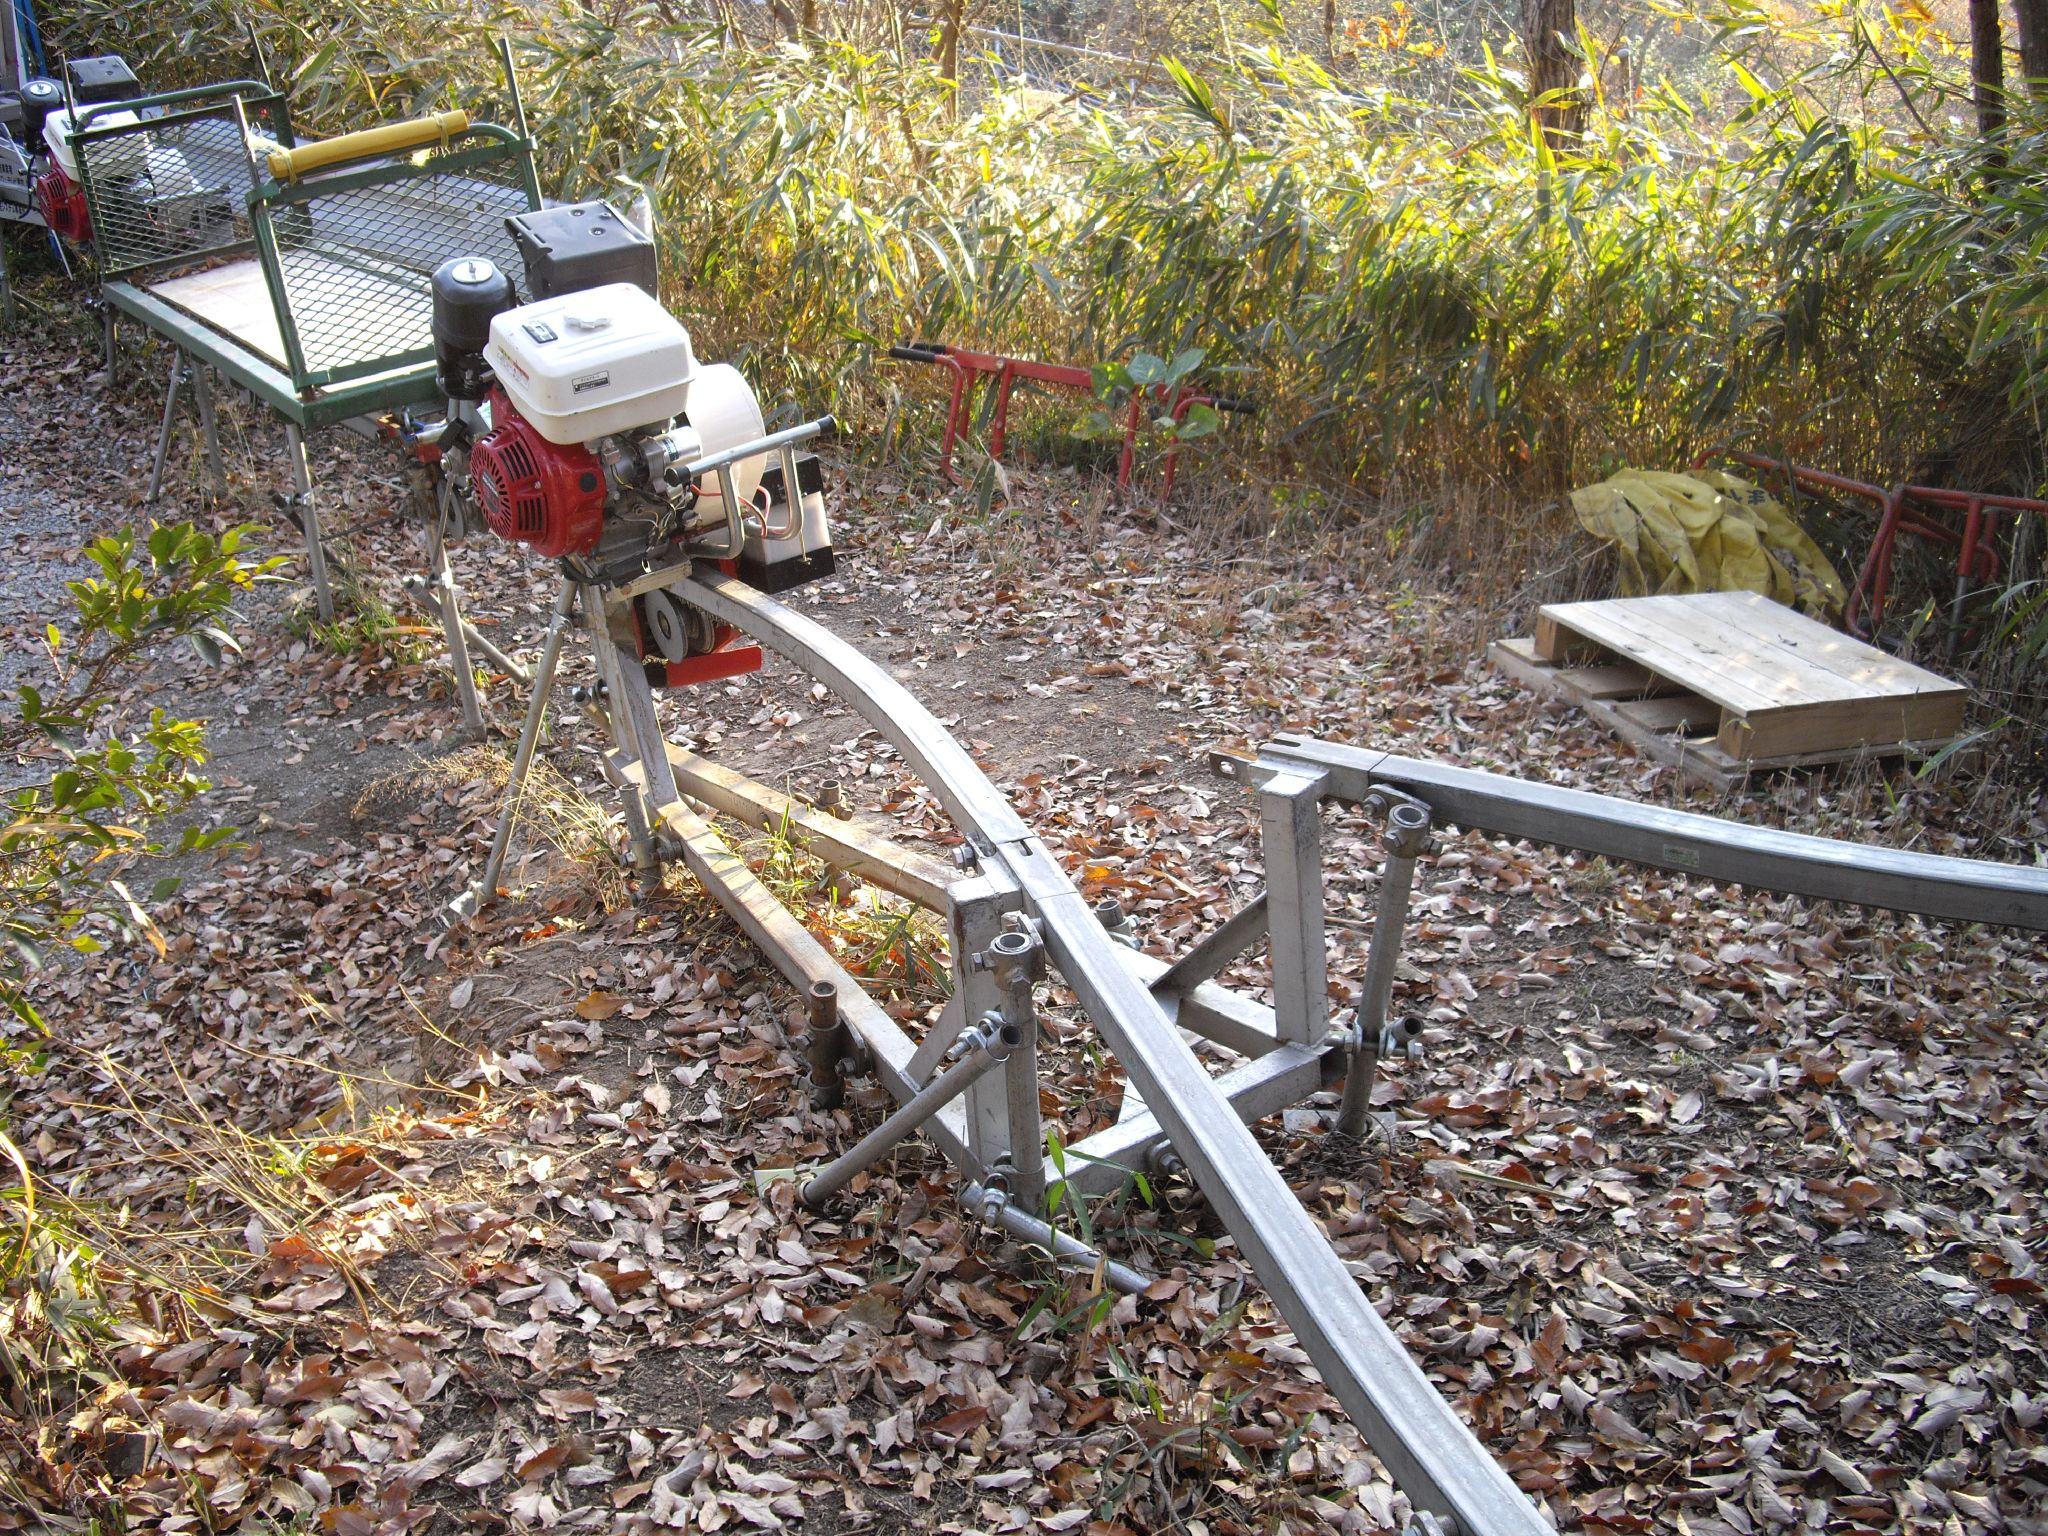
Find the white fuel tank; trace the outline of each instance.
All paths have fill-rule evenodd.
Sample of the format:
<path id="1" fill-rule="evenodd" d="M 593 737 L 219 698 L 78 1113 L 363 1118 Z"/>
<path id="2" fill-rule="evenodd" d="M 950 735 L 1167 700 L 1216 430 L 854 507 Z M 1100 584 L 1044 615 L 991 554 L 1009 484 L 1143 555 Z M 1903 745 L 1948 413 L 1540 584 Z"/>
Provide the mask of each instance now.
<path id="1" fill-rule="evenodd" d="M 92 163 L 94 171 L 103 175 L 135 175 L 145 170 L 146 136 L 137 135 L 104 141 L 94 149 Z M 69 106 L 52 112 L 45 120 L 43 128 L 45 147 L 50 157 L 73 184 L 81 183 L 76 149 L 73 143 L 73 112 Z M 139 121 L 135 113 L 124 110 L 99 112 L 86 119 L 86 130 L 131 126 Z"/>
<path id="2" fill-rule="evenodd" d="M 633 283 L 617 283 L 541 300 L 504 311 L 492 320 L 485 358 L 517 410 L 544 437 L 557 444 L 588 443 L 613 434 L 661 426 L 686 409 L 691 385 L 700 372 L 687 331 L 650 295 Z"/>

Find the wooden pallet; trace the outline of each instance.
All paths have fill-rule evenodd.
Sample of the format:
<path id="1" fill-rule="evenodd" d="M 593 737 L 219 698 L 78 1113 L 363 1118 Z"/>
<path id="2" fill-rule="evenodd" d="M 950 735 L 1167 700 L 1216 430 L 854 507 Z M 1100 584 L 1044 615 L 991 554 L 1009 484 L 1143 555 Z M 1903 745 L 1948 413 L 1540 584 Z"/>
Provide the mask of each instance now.
<path id="1" fill-rule="evenodd" d="M 1939 750 L 1961 732 L 1968 689 L 1875 649 L 1754 593 L 1708 593 L 1551 605 L 1540 610 L 1535 638 L 1497 641 L 1488 654 L 1496 668 L 1528 686 L 1561 695 L 1658 760 L 1725 787 L 1762 771 L 1827 764 L 1859 757 Z"/>

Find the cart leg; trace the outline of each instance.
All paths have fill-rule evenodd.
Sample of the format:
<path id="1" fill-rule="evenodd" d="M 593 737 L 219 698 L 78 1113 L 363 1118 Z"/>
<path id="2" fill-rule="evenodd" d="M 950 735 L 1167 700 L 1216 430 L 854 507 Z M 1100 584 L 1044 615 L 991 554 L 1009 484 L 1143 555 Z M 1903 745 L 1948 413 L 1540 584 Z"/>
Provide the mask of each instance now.
<path id="1" fill-rule="evenodd" d="M 447 554 L 440 517 L 436 516 L 428 524 L 430 582 L 437 593 L 449 660 L 454 672 L 466 728 L 474 736 L 482 736 L 484 725 L 459 605 L 459 592 Z"/>
<path id="2" fill-rule="evenodd" d="M 11 327 L 15 323 L 16 311 L 4 235 L 0 235 L 0 325 Z"/>
<path id="3" fill-rule="evenodd" d="M 638 657 L 610 631 L 601 593 L 591 588 L 585 596 L 585 612 L 600 677 L 605 687 L 604 708 L 620 757 L 641 767 L 641 784 L 625 786 L 620 795 L 627 825 L 629 860 L 642 893 L 658 891 L 662 876 L 654 824 L 661 808 L 679 799 L 651 691 Z"/>
<path id="4" fill-rule="evenodd" d="M 112 305 L 102 300 L 102 318 L 104 358 L 107 383 L 112 386 L 116 377 L 116 311 Z M 58 248 L 61 257 L 61 244 Z M 53 233 L 53 245 L 56 241 Z"/>
<path id="5" fill-rule="evenodd" d="M 156 446 L 151 475 L 145 500 L 150 503 L 156 502 L 161 494 L 169 446 L 180 390 L 188 370 L 183 352 L 174 352 L 169 371 L 159 435 Z"/>
<path id="6" fill-rule="evenodd" d="M 335 612 L 329 584 L 326 560 L 303 435 L 296 424 L 287 424 L 287 448 L 294 487 L 294 501 L 299 513 L 307 547 L 309 565 L 319 614 L 323 622 L 331 621 Z"/>
<path id="7" fill-rule="evenodd" d="M 192 374 L 194 397 L 201 423 L 214 488 L 216 496 L 225 495 L 226 484 L 219 440 L 214 398 L 209 370 L 204 364 L 194 364 Z"/>

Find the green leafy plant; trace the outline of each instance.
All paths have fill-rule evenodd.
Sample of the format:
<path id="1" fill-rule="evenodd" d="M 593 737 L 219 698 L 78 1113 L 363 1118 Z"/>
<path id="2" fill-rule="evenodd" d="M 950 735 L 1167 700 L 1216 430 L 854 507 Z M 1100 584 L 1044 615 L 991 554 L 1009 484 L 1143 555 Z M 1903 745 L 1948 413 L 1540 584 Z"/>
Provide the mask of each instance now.
<path id="1" fill-rule="evenodd" d="M 1095 408 L 1074 427 L 1075 436 L 1099 438 L 1122 435 L 1133 399 L 1157 401 L 1161 409 L 1147 421 L 1154 432 L 1176 443 L 1212 434 L 1220 424 L 1220 414 L 1206 401 L 1196 401 L 1177 414 L 1174 409 L 1186 391 L 1186 380 L 1200 367 L 1207 354 L 1201 347 L 1185 348 L 1169 360 L 1141 350 L 1127 360 L 1096 364 L 1091 369 Z"/>
<path id="2" fill-rule="evenodd" d="M 25 984 L 54 948 L 92 954 L 109 931 L 162 944 L 145 910 L 117 869 L 167 850 L 151 834 L 150 823 L 183 808 L 208 785 L 199 772 L 207 758 L 201 725 L 155 709 L 132 726 L 120 710 L 119 689 L 153 648 L 180 639 L 211 665 L 237 646 L 225 627 L 233 601 L 279 562 L 245 559 L 249 527 L 212 535 L 190 524 L 152 526 L 146 537 L 126 530 L 97 539 L 84 551 L 98 573 L 68 584 L 73 611 L 67 623 L 50 622 L 44 634 L 48 675 L 18 687 L 9 717 L 0 717 L 0 753 L 37 758 L 52 765 L 46 777 L 7 793 L 0 846 L 0 1002 L 33 1030 L 45 1028 Z M 216 847 L 233 832 L 187 827 L 174 844 L 180 853 Z"/>

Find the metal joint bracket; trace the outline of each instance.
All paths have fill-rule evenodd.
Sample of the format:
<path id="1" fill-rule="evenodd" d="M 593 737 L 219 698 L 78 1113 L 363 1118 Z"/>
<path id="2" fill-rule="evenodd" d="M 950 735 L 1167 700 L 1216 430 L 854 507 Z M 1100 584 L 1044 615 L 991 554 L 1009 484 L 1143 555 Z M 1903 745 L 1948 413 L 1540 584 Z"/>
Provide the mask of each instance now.
<path id="1" fill-rule="evenodd" d="M 1006 1061 L 1012 1049 L 1021 1042 L 1021 1032 L 998 1012 L 992 1011 L 983 1015 L 977 1023 L 962 1032 L 947 1049 L 942 1059 L 949 1064 L 956 1063 L 977 1052 L 986 1052 L 995 1063 Z"/>
<path id="2" fill-rule="evenodd" d="M 1023 913 L 1011 912 L 1003 916 L 1004 929 L 991 940 L 987 948 L 970 955 L 970 966 L 976 971 L 989 973 L 997 986 L 1013 994 L 1047 978 L 1048 972 L 1044 946 L 1034 919 Z"/>
<path id="3" fill-rule="evenodd" d="M 1386 823 L 1384 837 L 1389 853 L 1412 860 L 1428 850 L 1432 841 L 1433 810 L 1428 802 L 1388 785 L 1375 784 L 1358 803 L 1360 808 L 1381 815 Z"/>

